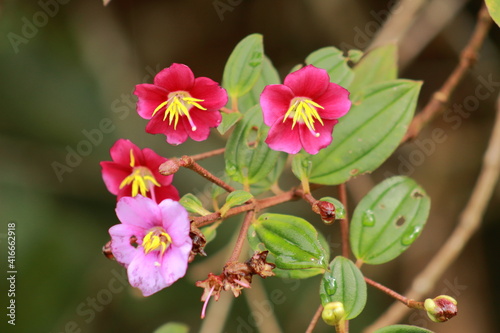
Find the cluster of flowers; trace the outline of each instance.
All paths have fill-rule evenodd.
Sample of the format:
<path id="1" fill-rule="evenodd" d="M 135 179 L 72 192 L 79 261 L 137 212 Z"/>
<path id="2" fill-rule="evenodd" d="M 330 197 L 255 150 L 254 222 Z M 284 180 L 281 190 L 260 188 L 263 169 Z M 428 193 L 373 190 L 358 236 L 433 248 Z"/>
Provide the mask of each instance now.
<path id="1" fill-rule="evenodd" d="M 185 275 L 193 246 L 189 215 L 179 202 L 178 190 L 172 185 L 173 175 L 165 176 L 159 173 L 159 166 L 168 160 L 147 148 L 142 150 L 128 140 L 119 139 L 110 150 L 112 161 L 101 162 L 103 180 L 108 190 L 117 197 L 116 213 L 121 223 L 109 229 L 111 240 L 107 247 L 116 261 L 126 268 L 130 284 L 141 290 L 144 296 L 148 296 L 170 285 Z M 346 114 L 350 108 L 349 91 L 330 81 L 328 72 L 310 65 L 286 76 L 283 84 L 269 85 L 263 90 L 260 100 L 264 121 L 270 128 L 266 142 L 271 149 L 296 154 L 302 149 L 311 154 L 315 154 L 332 143 L 332 131 L 339 118 Z M 211 127 L 217 127 L 222 119 L 220 111 L 228 102 L 227 92 L 216 82 L 206 77 L 195 78 L 190 68 L 181 64 L 174 64 L 155 75 L 154 84 L 138 84 L 134 93 L 138 97 L 137 112 L 141 117 L 149 120 L 145 131 L 152 134 L 165 134 L 168 144 L 178 145 L 186 141 L 188 137 L 196 141 L 207 140 Z"/>

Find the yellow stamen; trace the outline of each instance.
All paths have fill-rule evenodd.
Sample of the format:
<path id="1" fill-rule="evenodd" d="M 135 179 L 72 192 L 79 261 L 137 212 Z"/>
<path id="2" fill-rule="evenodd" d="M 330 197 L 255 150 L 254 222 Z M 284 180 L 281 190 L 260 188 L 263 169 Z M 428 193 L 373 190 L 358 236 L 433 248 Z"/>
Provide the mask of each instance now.
<path id="1" fill-rule="evenodd" d="M 153 251 L 160 251 L 160 258 L 165 252 L 169 246 L 172 242 L 170 235 L 161 227 L 154 227 L 144 236 L 142 244 L 145 255 Z M 158 262 L 158 266 L 160 265 Z"/>
<path id="2" fill-rule="evenodd" d="M 132 191 L 131 195 L 134 197 L 140 193 L 142 196 L 146 197 L 148 191 L 150 191 L 153 186 L 161 186 L 157 180 L 154 177 L 149 168 L 141 166 L 137 166 L 139 167 L 134 167 L 133 172 L 122 181 L 119 187 L 121 189 L 128 185 L 132 184 Z M 132 167 L 132 161 L 131 164 Z"/>
<path id="3" fill-rule="evenodd" d="M 135 158 L 133 153 L 133 149 L 130 149 L 130 166 L 133 167 L 135 166 Z"/>
<path id="4" fill-rule="evenodd" d="M 317 110 L 318 108 L 323 109 L 325 108 L 313 101 L 302 97 L 292 99 L 290 106 L 285 115 L 283 121 L 284 123 L 288 118 L 292 117 L 292 129 L 294 128 L 297 122 L 303 123 L 307 126 L 309 130 L 314 136 L 318 137 L 321 135 L 316 132 L 314 124 L 316 120 L 322 125 L 324 124 Z"/>
<path id="5" fill-rule="evenodd" d="M 188 92 L 184 91 L 177 91 L 169 94 L 168 99 L 160 104 L 154 111 L 152 115 L 153 117 L 158 112 L 164 108 L 164 112 L 163 121 L 166 121 L 168 117 L 169 125 L 174 124 L 174 129 L 176 129 L 180 117 L 185 116 L 188 120 L 191 126 L 192 131 L 195 131 L 197 128 L 192 119 L 188 111 L 193 107 L 202 110 L 208 110 L 201 105 L 197 102 L 202 102 L 205 100 L 191 97 Z"/>

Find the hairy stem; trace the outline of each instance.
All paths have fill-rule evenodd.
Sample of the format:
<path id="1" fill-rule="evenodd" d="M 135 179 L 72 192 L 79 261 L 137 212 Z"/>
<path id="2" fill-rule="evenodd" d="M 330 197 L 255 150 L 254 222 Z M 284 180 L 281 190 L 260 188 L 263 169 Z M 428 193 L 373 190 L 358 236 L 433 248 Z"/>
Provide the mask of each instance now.
<path id="1" fill-rule="evenodd" d="M 320 303 L 320 305 L 316 311 L 308 327 L 307 328 L 305 333 L 312 333 L 321 315 L 323 310 L 323 307 Z"/>
<path id="2" fill-rule="evenodd" d="M 255 216 L 255 210 L 251 210 L 246 213 L 246 214 L 237 239 L 231 256 L 228 260 L 228 263 L 238 261 L 239 256 L 240 256 L 243 245 L 247 235 L 248 229 Z"/>

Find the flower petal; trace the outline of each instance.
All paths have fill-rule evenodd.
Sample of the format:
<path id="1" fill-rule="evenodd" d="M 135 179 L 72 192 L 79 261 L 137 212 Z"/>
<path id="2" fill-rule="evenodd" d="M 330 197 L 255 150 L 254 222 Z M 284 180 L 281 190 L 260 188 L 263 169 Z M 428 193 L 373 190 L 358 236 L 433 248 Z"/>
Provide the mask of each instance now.
<path id="1" fill-rule="evenodd" d="M 190 224 L 188 214 L 186 210 L 179 202 L 167 199 L 158 204 L 162 215 L 162 224 L 167 233 L 171 236 L 173 244 L 176 246 L 180 246 L 186 242 L 186 241 L 191 242 L 191 238 L 189 236 L 190 228 Z"/>
<path id="2" fill-rule="evenodd" d="M 295 97 L 291 89 L 284 85 L 278 84 L 266 86 L 260 96 L 260 104 L 263 112 L 263 116 L 264 122 L 267 126 L 270 126 L 280 119 L 282 121 L 284 116 L 289 109 L 291 100 Z"/>
<path id="3" fill-rule="evenodd" d="M 332 133 L 334 125 L 338 123 L 338 120 L 328 120 L 324 119 L 324 126 L 319 125 L 315 128 L 317 133 L 321 136 L 317 137 L 313 135 L 305 124 L 299 124 L 300 139 L 301 143 L 304 148 L 306 152 L 313 155 L 318 153 L 322 149 L 327 147 L 332 141 Z"/>
<path id="4" fill-rule="evenodd" d="M 280 120 L 277 120 L 271 127 L 268 133 L 268 135 L 265 141 L 272 150 L 278 151 L 282 151 L 286 152 L 290 154 L 295 154 L 299 152 L 302 147 L 300 141 L 298 127 L 296 126 L 292 131 L 292 120 L 288 118 L 284 123 Z"/>
<path id="5" fill-rule="evenodd" d="M 129 167 L 131 162 L 130 157 L 130 152 L 132 149 L 134 157 L 136 161 L 136 165 L 142 165 L 140 164 L 143 160 L 142 151 L 134 144 L 130 140 L 122 139 L 118 139 L 115 143 L 110 150 L 110 154 L 113 161 L 120 164 L 129 165 Z"/>
<path id="6" fill-rule="evenodd" d="M 227 104 L 228 98 L 226 90 L 220 87 L 218 83 L 214 81 L 209 78 L 204 77 L 200 77 L 195 79 L 193 88 L 189 92 L 191 96 L 195 98 L 202 99 L 203 101 L 198 103 L 203 107 L 210 111 L 218 110 L 223 107 Z"/>
<path id="7" fill-rule="evenodd" d="M 173 175 L 167 176 L 162 175 L 159 171 L 159 166 L 164 162 L 168 161 L 168 159 L 159 155 L 152 150 L 148 148 L 144 148 L 142 151 L 144 158 L 145 162 L 144 166 L 145 166 L 150 170 L 157 181 L 162 185 L 170 185 L 173 179 Z"/>
<path id="8" fill-rule="evenodd" d="M 307 97 L 313 99 L 315 99 L 326 91 L 330 82 L 329 76 L 326 70 L 315 67 L 313 65 L 309 65 L 287 75 L 283 83 L 292 90 L 295 96 L 302 97 Z"/>
<path id="9" fill-rule="evenodd" d="M 140 116 L 145 119 L 151 119 L 155 109 L 162 103 L 168 99 L 168 91 L 161 87 L 155 85 L 149 84 L 138 84 L 135 88 L 134 93 L 138 98 L 137 107 L 137 111 Z"/>
<path id="10" fill-rule="evenodd" d="M 102 177 L 105 184 L 109 192 L 115 195 L 117 195 L 120 189 L 119 188 L 122 181 L 132 172 L 132 168 L 129 166 L 109 161 L 101 161 L 100 164 L 102 168 Z"/>
<path id="11" fill-rule="evenodd" d="M 134 258 L 138 251 L 142 252 L 142 248 L 137 248 L 131 245 L 131 237 L 135 236 L 140 244 L 144 236 L 145 229 L 137 226 L 124 224 L 113 225 L 109 230 L 109 233 L 111 237 L 111 250 L 116 260 L 121 264 L 127 267 Z"/>
<path id="12" fill-rule="evenodd" d="M 323 95 L 320 96 L 314 101 L 325 108 L 317 110 L 322 119 L 337 119 L 345 115 L 349 110 L 351 106 L 351 102 L 349 99 L 349 91 L 339 85 L 334 83 L 330 83 L 328 88 Z"/>
<path id="13" fill-rule="evenodd" d="M 155 76 L 154 80 L 154 84 L 163 88 L 169 92 L 180 91 L 189 91 L 193 87 L 194 81 L 194 75 L 190 68 L 184 64 L 180 64 L 174 63 L 169 67 L 162 70 Z"/>
<path id="14" fill-rule="evenodd" d="M 193 108 L 191 108 L 190 115 L 194 123 L 197 128 L 196 131 L 192 131 L 189 122 L 186 117 L 181 117 L 184 124 L 184 128 L 188 129 L 188 134 L 193 140 L 198 141 L 203 141 L 207 139 L 210 133 L 210 128 L 218 126 L 222 120 L 222 117 L 219 111 L 205 111 Z"/>
<path id="15" fill-rule="evenodd" d="M 159 203 L 166 199 L 171 199 L 177 201 L 181 200 L 177 189 L 172 185 L 163 185 L 160 187 L 155 187 L 154 190 L 156 201 L 158 203 Z"/>
<path id="16" fill-rule="evenodd" d="M 149 296 L 172 284 L 166 282 L 162 273 L 163 269 L 161 265 L 159 256 L 160 252 L 158 251 L 152 251 L 146 255 L 143 251 L 137 251 L 137 254 L 127 268 L 129 282 L 134 288 L 139 288 L 144 296 Z"/>
<path id="17" fill-rule="evenodd" d="M 188 265 L 188 260 L 190 252 L 192 247 L 191 242 L 186 242 L 179 247 L 175 246 L 171 246 L 165 253 L 163 257 L 163 261 L 161 265 L 161 269 L 163 277 L 167 286 L 171 285 L 180 278 L 184 276 L 186 272 Z"/>
<path id="18" fill-rule="evenodd" d="M 162 121 L 162 115 L 157 115 L 151 119 L 148 123 L 146 127 L 146 132 L 152 134 L 166 134 L 166 140 L 169 144 L 176 145 L 180 144 L 186 141 L 188 137 L 188 134 L 184 126 L 182 119 L 178 122 L 177 126 L 174 130 L 174 124 L 169 125 L 169 121 Z"/>
<path id="19" fill-rule="evenodd" d="M 119 219 L 123 224 L 134 225 L 146 229 L 161 225 L 161 212 L 156 202 L 149 198 L 138 195 L 134 197 L 123 197 L 118 202 L 115 210 Z"/>

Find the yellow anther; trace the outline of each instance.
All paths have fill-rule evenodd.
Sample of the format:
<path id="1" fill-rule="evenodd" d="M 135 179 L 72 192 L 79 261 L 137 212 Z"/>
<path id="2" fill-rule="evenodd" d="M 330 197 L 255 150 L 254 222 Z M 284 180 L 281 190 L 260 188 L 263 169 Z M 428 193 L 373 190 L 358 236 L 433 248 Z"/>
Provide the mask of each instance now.
<path id="1" fill-rule="evenodd" d="M 165 109 L 163 119 L 164 122 L 168 119 L 169 125 L 173 124 L 175 130 L 176 128 L 180 117 L 184 116 L 187 117 L 193 131 L 195 131 L 196 127 L 188 111 L 193 107 L 197 108 L 201 110 L 208 110 L 201 105 L 197 102 L 202 102 L 205 100 L 191 97 L 188 92 L 182 91 L 176 91 L 178 92 L 173 92 L 168 95 L 168 99 L 160 104 L 154 111 L 152 115 L 153 117 L 159 110 Z"/>
<path id="2" fill-rule="evenodd" d="M 157 180 L 155 179 L 150 170 L 146 167 L 138 166 L 140 167 L 134 167 L 133 172 L 122 181 L 119 187 L 121 189 L 128 185 L 132 184 L 131 195 L 134 197 L 140 193 L 141 195 L 145 197 L 147 196 L 147 192 L 151 190 L 152 186 L 161 186 Z"/>
<path id="3" fill-rule="evenodd" d="M 316 132 L 314 124 L 317 120 L 321 125 L 325 125 L 317 111 L 317 108 L 324 109 L 324 107 L 309 99 L 299 97 L 292 100 L 291 104 L 284 117 L 283 122 L 284 122 L 290 117 L 292 117 L 292 129 L 294 128 L 297 122 L 304 123 L 312 134 L 318 137 L 320 134 Z"/>
<path id="4" fill-rule="evenodd" d="M 144 249 L 144 253 L 147 254 L 151 252 L 156 250 L 160 251 L 160 256 L 162 256 L 168 248 L 172 241 L 170 235 L 161 227 L 154 227 L 144 236 L 143 240 L 142 245 Z"/>

